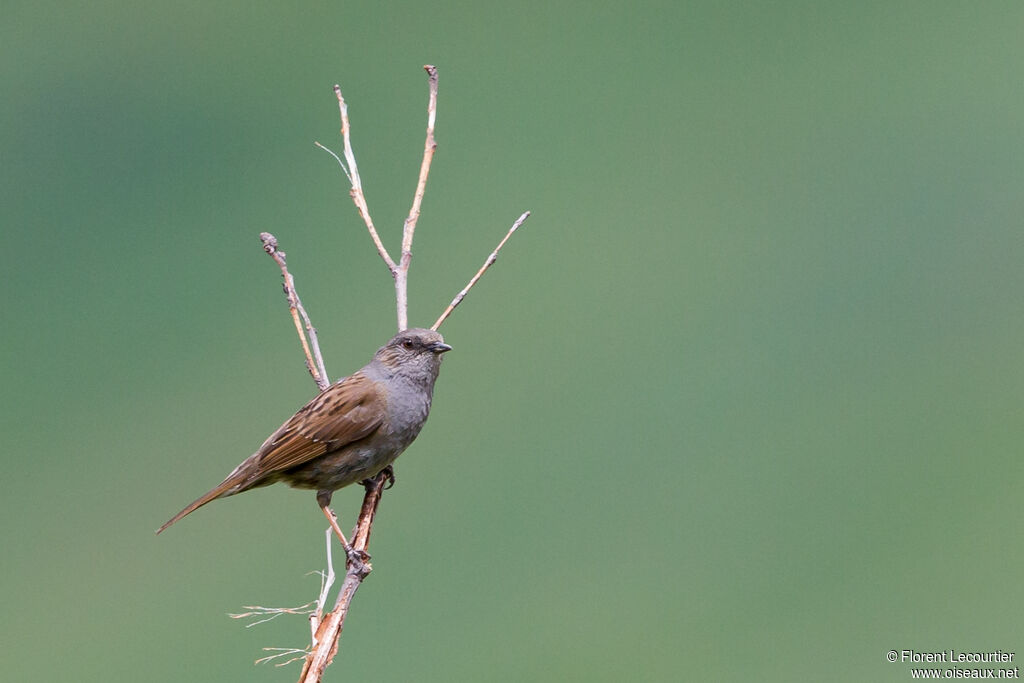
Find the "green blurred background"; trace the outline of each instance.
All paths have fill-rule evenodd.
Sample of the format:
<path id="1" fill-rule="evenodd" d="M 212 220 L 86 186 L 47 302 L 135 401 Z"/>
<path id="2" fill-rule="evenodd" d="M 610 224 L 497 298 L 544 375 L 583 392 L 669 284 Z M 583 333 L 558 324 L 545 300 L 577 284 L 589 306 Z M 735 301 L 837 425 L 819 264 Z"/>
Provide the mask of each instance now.
<path id="1" fill-rule="evenodd" d="M 456 350 L 446 358 L 429 427 L 397 464 L 398 485 L 385 496 L 371 547 L 376 570 L 359 592 L 328 681 L 909 680 L 909 665 L 885 662 L 888 649 L 1024 651 L 1021 527 L 1024 240 L 1024 6 L 1019 3 L 309 3 L 6 2 L 0 34 L 0 184 L 3 240 L 2 595 L 3 679 L 293 681 L 299 671 L 252 665 L 264 646 L 304 646 L 308 625 L 291 616 L 248 630 L 224 615 L 247 605 L 300 605 L 315 596 L 325 528 L 312 494 L 275 486 L 209 506 L 157 539 L 154 528 L 220 479 L 313 394 L 273 265 L 256 238 L 265 229 L 278 235 L 320 335 L 332 378 L 356 369 L 394 332 L 393 287 L 350 202 L 341 170 L 313 141 L 341 150 L 332 84 L 340 82 L 350 106 L 354 145 L 375 222 L 395 251 L 423 152 L 427 62 L 440 68 L 439 142 L 414 249 L 410 321 L 428 326 L 524 209 L 534 215 L 442 331 Z M 344 490 L 334 507 L 351 524 L 361 492 Z"/>

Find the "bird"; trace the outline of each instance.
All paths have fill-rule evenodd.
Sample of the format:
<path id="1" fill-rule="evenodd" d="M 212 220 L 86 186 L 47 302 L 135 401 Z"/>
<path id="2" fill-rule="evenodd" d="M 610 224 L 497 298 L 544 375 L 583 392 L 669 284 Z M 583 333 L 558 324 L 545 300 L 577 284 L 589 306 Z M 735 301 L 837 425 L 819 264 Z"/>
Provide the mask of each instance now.
<path id="1" fill-rule="evenodd" d="M 386 470 L 393 480 L 392 463 L 417 437 L 428 417 L 443 354 L 452 349 L 436 330 L 413 328 L 401 331 L 380 348 L 366 366 L 329 386 L 305 405 L 265 440 L 258 450 L 240 464 L 218 485 L 189 504 L 157 530 L 157 535 L 208 502 L 281 481 L 296 488 L 317 490 L 317 502 L 347 551 L 352 551 L 329 507 L 333 492 L 352 483 L 367 480 Z"/>

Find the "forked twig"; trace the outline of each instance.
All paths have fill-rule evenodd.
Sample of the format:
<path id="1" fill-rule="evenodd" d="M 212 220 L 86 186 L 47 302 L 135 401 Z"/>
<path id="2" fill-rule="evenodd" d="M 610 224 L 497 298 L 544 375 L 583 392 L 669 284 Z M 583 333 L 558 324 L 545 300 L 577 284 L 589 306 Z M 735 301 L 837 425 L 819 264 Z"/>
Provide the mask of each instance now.
<path id="1" fill-rule="evenodd" d="M 338 155 L 329 148 L 323 145 L 318 141 L 314 141 L 314 145 L 330 154 L 337 162 L 348 179 L 351 185 L 352 177 L 344 163 Z"/>
<path id="2" fill-rule="evenodd" d="M 269 663 L 272 660 L 290 655 L 297 655 L 285 661 L 274 664 L 278 667 L 283 667 L 293 662 L 298 661 L 308 656 L 308 651 L 297 648 L 276 648 L 266 647 L 262 649 L 265 651 L 277 652 L 277 654 L 270 655 L 256 660 L 255 664 Z"/>
<path id="3" fill-rule="evenodd" d="M 485 261 L 483 265 L 471 279 L 467 285 L 460 291 L 432 326 L 431 329 L 437 330 L 454 309 L 460 304 L 469 291 L 483 275 L 486 271 L 497 259 L 499 251 L 515 232 L 525 221 L 530 215 L 529 211 L 522 214 L 513 224 L 508 232 Z"/>
<path id="4" fill-rule="evenodd" d="M 351 183 L 350 195 L 366 225 L 370 235 L 381 257 L 394 278 L 398 267 L 384 246 L 374 226 L 364 194 L 356 160 L 352 149 L 347 106 L 343 97 L 340 86 L 336 84 L 333 88 L 338 102 L 341 124 L 341 131 L 344 147 L 343 153 L 348 166 L 342 165 Z M 326 150 L 327 148 L 317 142 L 317 145 Z M 337 155 L 330 153 L 338 159 Z"/>
<path id="5" fill-rule="evenodd" d="M 327 530 L 327 570 L 321 574 L 321 589 L 317 601 L 301 608 L 277 608 L 247 607 L 250 612 L 232 617 L 263 617 L 257 624 L 285 613 L 310 613 L 311 645 L 308 650 L 285 648 L 263 648 L 277 653 L 257 660 L 261 662 L 298 654 L 283 664 L 305 657 L 300 683 L 317 683 L 336 654 L 340 636 L 354 594 L 372 569 L 366 552 L 376 513 L 390 472 L 382 472 L 364 483 L 366 490 L 357 523 L 351 537 L 353 552 L 347 559 L 345 575 L 333 608 L 329 613 L 324 613 L 327 597 L 335 579 L 331 554 L 331 529 Z M 333 86 L 339 108 L 344 159 L 319 143 L 314 143 L 332 155 L 341 167 L 351 186 L 349 194 L 365 224 L 378 253 L 395 281 L 398 326 L 400 331 L 408 327 L 408 306 L 407 287 L 413 240 L 433 157 L 437 146 L 434 136 L 438 89 L 438 73 L 435 67 L 427 65 L 429 92 L 427 131 L 423 157 L 411 208 L 404 222 L 400 261 L 396 263 L 385 247 L 371 219 L 352 146 L 347 106 L 338 85 Z M 316 333 L 295 290 L 294 279 L 288 271 L 284 252 L 279 250 L 276 238 L 269 233 L 261 233 L 264 250 L 280 265 L 290 311 L 301 342 L 310 374 L 322 391 L 330 384 L 320 351 Z M 459 292 L 431 328 L 437 330 L 497 258 L 499 251 L 529 216 L 531 212 L 524 212 L 516 221 L 463 290 Z"/>
<path id="6" fill-rule="evenodd" d="M 399 264 L 395 262 L 384 245 L 371 219 L 351 143 L 350 126 L 347 107 L 339 85 L 333 87 L 338 101 L 344 149 L 345 162 L 334 152 L 317 141 L 315 145 L 331 154 L 338 162 L 350 182 L 351 188 L 349 193 L 370 234 L 372 240 L 395 282 L 397 318 L 399 332 L 408 328 L 408 298 L 407 294 L 408 272 L 412 254 L 412 243 L 433 156 L 437 146 L 434 136 L 438 88 L 438 71 L 433 65 L 424 65 L 428 75 L 429 90 L 427 131 L 423 158 L 411 209 L 403 225 L 403 236 Z"/>
<path id="7" fill-rule="evenodd" d="M 351 543 L 354 550 L 367 559 L 357 564 L 347 563 L 346 573 L 334 607 L 323 619 L 313 638 L 313 646 L 307 657 L 298 683 L 319 683 L 324 671 L 336 654 L 340 637 L 351 601 L 362 582 L 372 569 L 366 551 L 375 515 L 389 475 L 381 472 L 366 483 L 366 492 Z"/>
<path id="8" fill-rule="evenodd" d="M 283 614 L 302 615 L 312 612 L 315 607 L 316 603 L 310 602 L 306 604 L 298 607 L 290 608 L 268 607 L 251 605 L 243 606 L 249 612 L 237 613 L 229 613 L 228 616 L 234 619 L 238 619 L 257 618 L 257 620 L 245 625 L 247 629 L 265 623 L 274 619 Z"/>

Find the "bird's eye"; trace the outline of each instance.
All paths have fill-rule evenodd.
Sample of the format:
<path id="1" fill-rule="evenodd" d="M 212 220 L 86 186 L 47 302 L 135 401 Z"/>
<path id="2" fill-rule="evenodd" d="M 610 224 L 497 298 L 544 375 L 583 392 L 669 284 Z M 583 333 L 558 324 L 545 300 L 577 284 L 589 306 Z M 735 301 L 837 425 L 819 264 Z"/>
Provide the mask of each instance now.
<path id="1" fill-rule="evenodd" d="M 411 339 L 407 339 L 403 341 L 403 347 L 407 349 L 412 349 L 414 345 L 413 341 Z"/>

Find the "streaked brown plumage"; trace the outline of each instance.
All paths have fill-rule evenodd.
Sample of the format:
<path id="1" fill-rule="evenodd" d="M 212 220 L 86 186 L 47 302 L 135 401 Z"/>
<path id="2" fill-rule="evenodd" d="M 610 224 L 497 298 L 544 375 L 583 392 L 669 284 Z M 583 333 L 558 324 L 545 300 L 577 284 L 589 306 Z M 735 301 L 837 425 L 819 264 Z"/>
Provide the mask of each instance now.
<path id="1" fill-rule="evenodd" d="M 442 354 L 451 348 L 435 330 L 411 329 L 399 333 L 378 351 L 367 366 L 331 385 L 302 408 L 269 437 L 257 451 L 232 471 L 223 482 L 187 506 L 159 529 L 158 533 L 210 501 L 281 481 L 298 488 L 317 489 L 317 501 L 326 512 L 333 491 L 353 483 L 372 477 L 391 464 L 418 435 L 429 414 L 434 384 L 438 375 Z"/>

